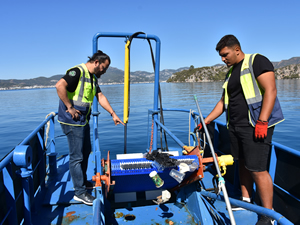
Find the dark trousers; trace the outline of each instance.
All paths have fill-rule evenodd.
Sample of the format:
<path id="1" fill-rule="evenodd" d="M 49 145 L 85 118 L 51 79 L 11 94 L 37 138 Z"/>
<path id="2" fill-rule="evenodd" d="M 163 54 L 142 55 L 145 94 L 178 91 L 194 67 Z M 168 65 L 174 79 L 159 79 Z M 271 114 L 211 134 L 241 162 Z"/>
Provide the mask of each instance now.
<path id="1" fill-rule="evenodd" d="M 73 126 L 69 125 L 61 124 L 62 129 L 68 140 L 69 150 L 69 168 L 71 176 L 75 191 L 75 195 L 80 195 L 86 192 L 85 182 L 87 181 L 86 173 L 88 165 L 88 158 L 90 154 L 91 150 L 90 129 L 89 124 L 82 126 Z"/>

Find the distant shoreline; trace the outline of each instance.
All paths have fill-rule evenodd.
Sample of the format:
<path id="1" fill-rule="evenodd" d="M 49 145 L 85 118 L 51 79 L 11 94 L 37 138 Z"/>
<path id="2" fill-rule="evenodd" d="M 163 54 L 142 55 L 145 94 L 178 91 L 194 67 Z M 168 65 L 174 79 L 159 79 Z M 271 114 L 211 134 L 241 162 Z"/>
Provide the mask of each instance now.
<path id="1" fill-rule="evenodd" d="M 4 88 L 0 88 L 0 91 L 11 90 L 24 90 L 37 89 L 54 88 L 55 88 L 55 85 L 46 86 L 42 86 L 36 85 L 35 86 L 31 86 L 17 87 Z M 223 80 L 218 81 L 210 80 L 204 80 L 206 81 L 196 82 L 169 82 L 172 83 L 197 83 L 214 82 L 219 82 Z M 123 84 L 125 83 L 99 83 L 99 85 L 118 85 Z M 134 82 L 130 84 L 142 84 L 153 83 L 155 82 Z M 165 81 L 160 81 L 160 83 L 168 83 Z M 291 78 L 291 80 L 294 79 L 300 79 L 300 78 Z M 276 79 L 279 80 L 285 80 L 283 79 Z"/>
<path id="2" fill-rule="evenodd" d="M 1 90 L 19 90 L 34 89 L 38 89 L 51 88 L 55 88 L 55 85 L 51 85 L 53 86 L 31 86 L 17 87 L 1 88 L 0 89 Z"/>
<path id="3" fill-rule="evenodd" d="M 54 88 L 55 88 L 55 85 L 45 86 L 36 85 L 32 86 L 14 87 L 4 88 L 0 88 L 0 91 L 11 90 L 22 90 L 37 89 Z M 114 85 L 123 84 L 125 83 L 99 83 L 99 85 Z M 153 82 L 134 82 L 130 84 L 148 83 L 155 83 Z M 167 82 L 165 81 L 161 81 L 161 83 L 163 82 Z"/>

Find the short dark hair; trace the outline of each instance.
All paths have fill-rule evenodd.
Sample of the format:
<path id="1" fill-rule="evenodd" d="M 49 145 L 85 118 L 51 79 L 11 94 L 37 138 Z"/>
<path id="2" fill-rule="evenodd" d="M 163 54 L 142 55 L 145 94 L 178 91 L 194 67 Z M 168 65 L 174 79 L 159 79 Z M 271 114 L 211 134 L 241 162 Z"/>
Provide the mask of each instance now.
<path id="1" fill-rule="evenodd" d="M 216 46 L 216 51 L 220 52 L 224 47 L 232 47 L 236 45 L 240 47 L 241 49 L 240 43 L 237 38 L 233 35 L 225 35 L 225 36 L 221 38 L 221 39 Z"/>
<path id="2" fill-rule="evenodd" d="M 91 57 L 87 57 L 89 58 L 88 62 L 93 62 L 97 60 L 100 62 L 98 63 L 103 63 L 107 60 L 108 60 L 110 65 L 111 62 L 110 57 L 106 54 L 104 53 L 100 50 L 99 50 Z"/>

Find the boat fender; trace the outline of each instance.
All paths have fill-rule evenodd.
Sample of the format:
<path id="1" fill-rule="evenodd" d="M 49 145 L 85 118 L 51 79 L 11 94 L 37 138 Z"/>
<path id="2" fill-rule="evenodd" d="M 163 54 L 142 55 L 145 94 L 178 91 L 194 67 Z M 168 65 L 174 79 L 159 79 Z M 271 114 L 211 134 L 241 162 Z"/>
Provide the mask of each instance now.
<path id="1" fill-rule="evenodd" d="M 13 161 L 16 165 L 17 166 L 24 168 L 28 168 L 32 161 L 32 150 L 31 146 L 27 145 L 18 145 L 14 150 L 13 157 Z"/>

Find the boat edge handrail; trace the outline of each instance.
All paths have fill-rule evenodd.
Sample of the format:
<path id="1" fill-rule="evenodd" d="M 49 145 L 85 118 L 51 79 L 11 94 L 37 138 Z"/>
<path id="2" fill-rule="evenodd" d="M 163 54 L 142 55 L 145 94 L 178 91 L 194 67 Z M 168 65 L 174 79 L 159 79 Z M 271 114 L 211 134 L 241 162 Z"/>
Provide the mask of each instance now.
<path id="1" fill-rule="evenodd" d="M 298 157 L 300 157 L 300 151 L 298 151 L 294 149 L 284 145 L 277 143 L 279 142 L 272 141 L 271 145 L 274 145 L 275 148 L 278 148 L 290 153 Z M 163 108 L 163 111 L 176 111 L 185 112 L 189 113 L 190 111 L 190 110 L 174 108 Z M 226 126 L 226 123 L 216 120 L 212 121 L 217 124 L 222 126 Z M 196 115 L 200 115 L 197 112 L 193 111 L 191 112 Z"/>
<path id="2" fill-rule="evenodd" d="M 11 152 L 2 158 L 0 162 L 0 172 L 13 158 L 14 150 L 17 146 L 26 144 L 30 141 L 33 136 L 37 134 L 40 129 L 44 126 L 45 126 L 48 121 L 57 115 L 57 111 L 54 116 L 52 114 L 49 116 L 39 125 L 26 137 L 17 145 L 11 150 Z"/>
<path id="3" fill-rule="evenodd" d="M 231 204 L 242 207 L 253 212 L 258 213 L 258 211 L 260 215 L 264 215 L 269 217 L 277 221 L 279 224 L 284 225 L 290 225 L 294 224 L 281 214 L 273 210 L 265 208 L 264 207 L 253 204 L 248 203 L 229 197 L 230 204 Z M 224 199 L 223 195 L 219 194 L 220 195 L 203 190 L 201 190 L 200 194 L 206 197 L 212 198 L 217 200 L 224 201 Z"/>

